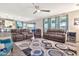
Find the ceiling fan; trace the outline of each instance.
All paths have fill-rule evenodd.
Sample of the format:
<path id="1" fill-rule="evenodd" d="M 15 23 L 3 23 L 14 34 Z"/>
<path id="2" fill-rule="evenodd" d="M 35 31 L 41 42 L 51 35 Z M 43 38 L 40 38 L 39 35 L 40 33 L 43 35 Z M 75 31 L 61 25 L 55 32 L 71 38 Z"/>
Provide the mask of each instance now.
<path id="1" fill-rule="evenodd" d="M 39 5 L 36 5 L 33 3 L 34 8 L 37 9 L 32 13 L 35 14 L 39 12 L 50 12 L 50 10 L 41 10 L 39 7 Z"/>

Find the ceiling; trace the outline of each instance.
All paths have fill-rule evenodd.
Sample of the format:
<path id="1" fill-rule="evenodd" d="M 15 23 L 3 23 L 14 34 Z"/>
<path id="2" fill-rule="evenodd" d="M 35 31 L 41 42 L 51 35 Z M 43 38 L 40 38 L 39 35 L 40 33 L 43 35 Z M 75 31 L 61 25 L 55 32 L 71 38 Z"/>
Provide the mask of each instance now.
<path id="1" fill-rule="evenodd" d="M 70 11 L 79 9 L 78 5 L 77 7 L 76 4 L 72 3 L 37 3 L 35 4 L 40 6 L 40 9 L 48 9 L 52 11 L 48 13 L 44 12 L 40 12 L 35 14 L 33 14 L 33 11 L 35 11 L 35 9 L 33 5 L 31 4 L 33 3 L 0 3 L 0 12 L 3 13 L 7 13 L 5 14 L 9 15 L 9 16 L 7 16 L 8 18 L 11 14 L 13 16 L 19 17 L 21 19 L 19 20 L 27 21 L 37 19 L 47 17 L 52 15 L 61 14 L 59 13 L 69 12 Z M 3 14 L 0 14 L 0 15 L 1 16 Z M 23 20 L 23 19 L 24 19 L 25 20 Z"/>

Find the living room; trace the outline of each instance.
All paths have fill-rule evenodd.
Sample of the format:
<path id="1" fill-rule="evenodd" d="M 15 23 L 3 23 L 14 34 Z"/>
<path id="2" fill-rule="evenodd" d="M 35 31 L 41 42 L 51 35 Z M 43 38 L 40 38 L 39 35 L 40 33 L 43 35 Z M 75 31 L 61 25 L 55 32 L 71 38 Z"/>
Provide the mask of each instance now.
<path id="1" fill-rule="evenodd" d="M 0 4 L 1 9 L 0 12 L 1 10 L 0 17 L 0 56 L 78 56 L 79 54 L 79 45 L 78 47 L 79 43 L 79 4 L 69 3 L 18 3 L 20 4 L 14 3 L 16 4 L 8 3 L 10 4 L 2 3 L 4 4 Z"/>

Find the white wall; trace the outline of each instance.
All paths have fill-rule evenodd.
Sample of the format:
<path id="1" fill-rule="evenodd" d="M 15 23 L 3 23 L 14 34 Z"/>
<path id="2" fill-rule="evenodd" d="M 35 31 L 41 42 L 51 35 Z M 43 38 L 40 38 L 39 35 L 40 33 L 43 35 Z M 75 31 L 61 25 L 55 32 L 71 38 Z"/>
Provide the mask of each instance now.
<path id="1" fill-rule="evenodd" d="M 74 25 L 74 18 L 79 18 L 79 10 L 75 11 L 68 13 L 69 17 L 69 31 L 74 32 L 76 32 L 76 42 L 79 42 L 79 25 Z"/>

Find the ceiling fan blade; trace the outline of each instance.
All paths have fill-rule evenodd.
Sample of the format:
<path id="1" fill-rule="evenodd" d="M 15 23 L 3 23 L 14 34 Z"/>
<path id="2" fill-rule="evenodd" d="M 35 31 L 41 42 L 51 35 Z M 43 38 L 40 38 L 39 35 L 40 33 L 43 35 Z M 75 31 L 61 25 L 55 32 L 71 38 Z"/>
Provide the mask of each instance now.
<path id="1" fill-rule="evenodd" d="M 34 14 L 38 13 L 37 12 L 37 10 L 32 13 Z"/>
<path id="2" fill-rule="evenodd" d="M 45 12 L 50 12 L 50 10 L 39 10 Z"/>

